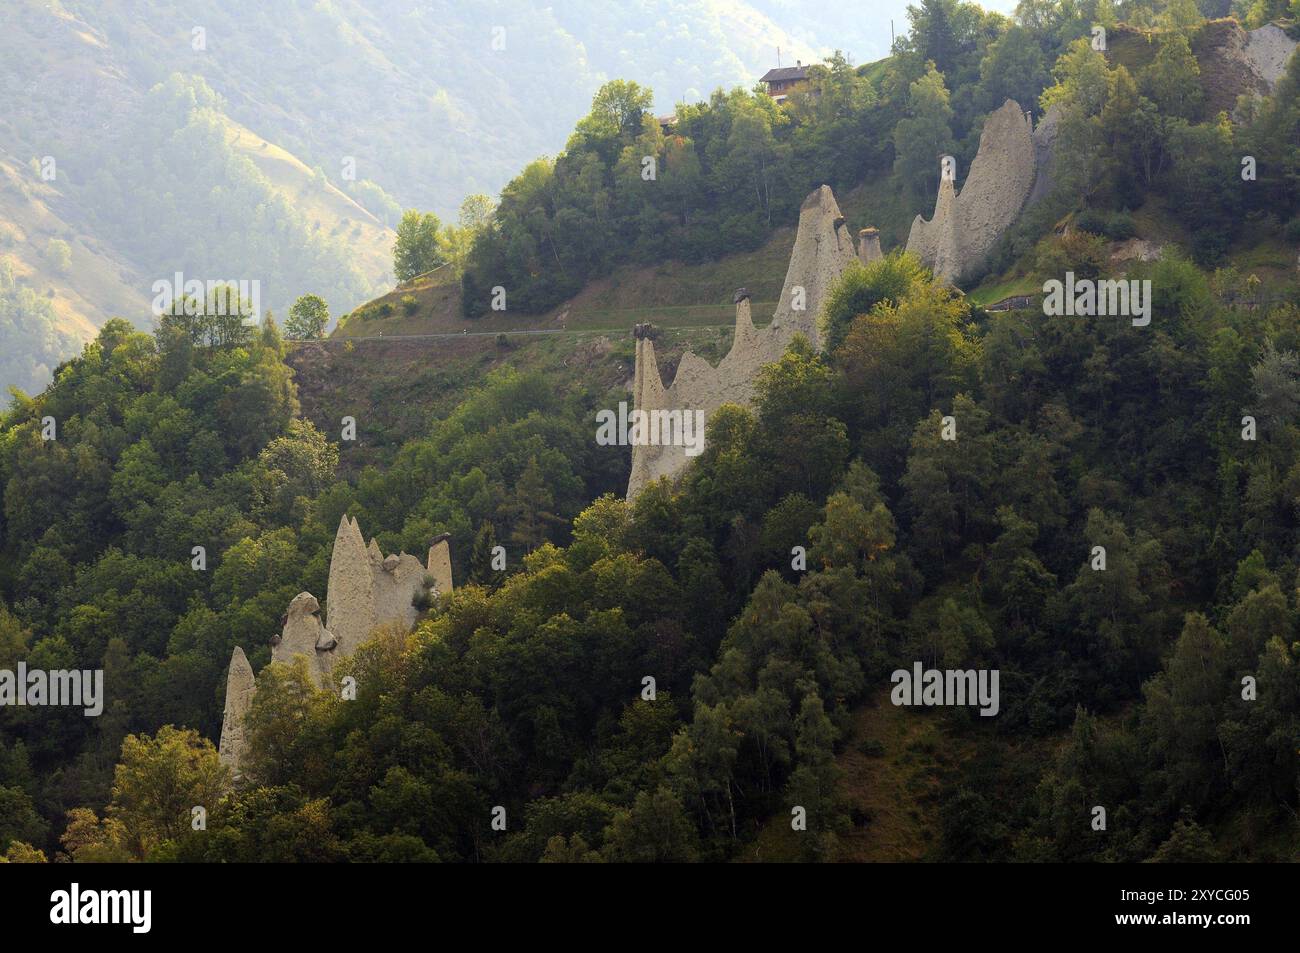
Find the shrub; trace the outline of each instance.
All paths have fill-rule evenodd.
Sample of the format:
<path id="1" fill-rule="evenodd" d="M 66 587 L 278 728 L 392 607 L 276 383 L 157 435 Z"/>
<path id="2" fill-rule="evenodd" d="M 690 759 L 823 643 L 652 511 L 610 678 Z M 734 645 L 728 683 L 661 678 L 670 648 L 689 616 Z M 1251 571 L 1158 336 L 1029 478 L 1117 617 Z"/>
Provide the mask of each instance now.
<path id="1" fill-rule="evenodd" d="M 1104 234 L 1114 240 L 1124 240 L 1134 237 L 1136 233 L 1136 225 L 1130 213 L 1121 211 L 1112 214 L 1108 217 Z"/>
<path id="2" fill-rule="evenodd" d="M 435 607 L 437 603 L 436 588 L 436 581 L 432 575 L 426 574 L 423 578 L 421 588 L 412 595 L 411 605 L 419 612 L 425 612 Z"/>
<path id="3" fill-rule="evenodd" d="M 61 274 L 66 274 L 70 271 L 72 262 L 71 257 L 71 250 L 68 242 L 60 239 L 50 239 L 46 247 L 46 258 L 55 271 Z"/>
<path id="4" fill-rule="evenodd" d="M 1191 243 L 1192 255 L 1197 264 L 1207 268 L 1213 267 L 1224 259 L 1229 244 L 1228 239 L 1218 227 L 1199 229 L 1193 232 Z"/>
<path id="5" fill-rule="evenodd" d="M 1076 229 L 1063 236 L 1054 236 L 1042 243 L 1037 254 L 1037 270 L 1044 275 L 1061 275 L 1071 270 L 1078 278 L 1096 279 L 1108 265 L 1104 239 L 1100 236 L 1080 229 Z"/>
<path id="6" fill-rule="evenodd" d="M 1074 224 L 1078 229 L 1098 235 L 1104 234 L 1106 227 L 1106 214 L 1099 210 L 1085 208 L 1074 217 Z"/>
<path id="7" fill-rule="evenodd" d="M 1084 209 L 1075 216 L 1074 224 L 1080 230 L 1105 237 L 1112 240 L 1125 240 L 1136 235 L 1136 227 L 1132 216 L 1126 211 L 1108 213 L 1097 209 Z"/>
<path id="8" fill-rule="evenodd" d="M 411 315 L 415 314 L 419 307 L 416 298 L 412 295 L 408 294 L 401 297 L 401 303 L 403 310 L 406 315 Z"/>
<path id="9" fill-rule="evenodd" d="M 832 289 L 820 315 L 821 326 L 827 352 L 835 350 L 843 340 L 853 319 L 859 315 L 868 313 L 878 304 L 885 302 L 894 306 L 925 281 L 926 272 L 918 259 L 910 253 L 896 251 L 883 258 L 864 266 L 857 262 L 851 262 Z"/>

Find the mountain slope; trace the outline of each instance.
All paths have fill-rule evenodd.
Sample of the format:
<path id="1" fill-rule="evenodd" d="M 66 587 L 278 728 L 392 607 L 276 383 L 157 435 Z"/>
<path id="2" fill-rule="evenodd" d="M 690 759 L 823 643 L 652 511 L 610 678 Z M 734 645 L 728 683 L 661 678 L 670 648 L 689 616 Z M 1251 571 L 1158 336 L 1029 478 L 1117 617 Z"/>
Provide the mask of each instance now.
<path id="1" fill-rule="evenodd" d="M 338 315 L 392 282 L 390 252 L 399 204 L 452 215 L 467 193 L 497 191 L 528 158 L 557 150 L 601 83 L 637 62 L 636 81 L 656 87 L 664 110 L 675 100 L 701 98 L 717 86 L 751 82 L 772 63 L 778 46 L 786 57 L 812 60 L 819 51 L 749 4 L 732 2 L 608 5 L 592 2 L 459 4 L 358 0 L 321 4 L 298 0 L 269 7 L 248 0 L 114 5 L 76 1 L 13 0 L 0 39 L 0 161 L 3 165 L 1 250 L 17 283 L 50 300 L 54 324 L 43 339 L 27 324 L 0 328 L 0 344 L 10 357 L 0 383 L 39 389 L 53 361 L 68 356 L 110 316 L 121 314 L 143 324 L 152 283 L 180 271 L 197 278 L 261 279 L 264 305 L 280 313 L 302 292 L 320 293 Z M 45 251 L 51 239 L 69 243 L 71 266 L 51 268 Z M 52 179 L 30 163 L 52 160 Z"/>

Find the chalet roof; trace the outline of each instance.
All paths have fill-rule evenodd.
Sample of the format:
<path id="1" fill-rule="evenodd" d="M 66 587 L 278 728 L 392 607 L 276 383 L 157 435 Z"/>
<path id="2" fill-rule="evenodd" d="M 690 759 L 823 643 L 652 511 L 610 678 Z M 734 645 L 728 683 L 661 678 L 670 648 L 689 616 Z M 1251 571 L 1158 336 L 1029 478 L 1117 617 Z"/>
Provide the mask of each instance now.
<path id="1" fill-rule="evenodd" d="M 807 79 L 809 67 L 800 65 L 795 67 L 787 67 L 771 69 L 761 77 L 760 81 L 766 83 Z"/>

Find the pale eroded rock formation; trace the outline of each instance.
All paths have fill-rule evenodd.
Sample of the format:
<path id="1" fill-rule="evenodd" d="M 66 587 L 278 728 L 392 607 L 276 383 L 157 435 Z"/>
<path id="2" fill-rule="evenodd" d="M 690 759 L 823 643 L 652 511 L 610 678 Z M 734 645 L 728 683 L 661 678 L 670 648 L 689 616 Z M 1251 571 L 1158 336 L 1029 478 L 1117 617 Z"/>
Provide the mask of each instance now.
<path id="1" fill-rule="evenodd" d="M 235 780 L 240 779 L 239 762 L 245 747 L 244 719 L 251 704 L 255 686 L 254 674 L 242 649 L 237 646 L 233 652 L 228 674 L 223 723 L 219 746 L 219 756 L 222 763 L 230 767 Z"/>
<path id="2" fill-rule="evenodd" d="M 756 375 L 761 365 L 779 360 L 795 336 L 802 333 L 815 348 L 819 346 L 818 316 L 828 292 L 857 252 L 830 187 L 823 185 L 804 200 L 783 290 L 771 324 L 756 330 L 752 321 L 749 296 L 743 288 L 735 294 L 736 322 L 732 348 L 716 368 L 690 351 L 681 357 L 673 382 L 665 389 L 657 364 L 652 337 L 639 325 L 636 331 L 633 407 L 642 410 L 704 411 L 706 420 L 725 403 L 748 404 L 752 398 Z M 633 500 L 647 484 L 662 476 L 676 476 L 689 460 L 683 446 L 634 444 L 627 496 Z"/>
<path id="3" fill-rule="evenodd" d="M 1198 41 L 1197 57 L 1206 94 L 1206 116 L 1227 110 L 1236 120 L 1241 118 L 1237 110 L 1239 97 L 1269 95 L 1282 77 L 1297 45 L 1282 29 L 1272 23 L 1248 32 L 1234 20 L 1220 20 L 1206 25 Z"/>
<path id="4" fill-rule="evenodd" d="M 873 227 L 868 227 L 859 230 L 858 255 L 859 260 L 865 265 L 884 258 L 879 237 L 879 230 Z"/>
<path id="5" fill-rule="evenodd" d="M 1052 189 L 1051 165 L 1060 117 L 1056 107 L 1048 111 L 1034 129 L 1029 117 L 1014 100 L 1008 100 L 986 120 L 976 156 L 959 193 L 951 180 L 942 180 L 931 220 L 916 216 L 906 245 L 940 279 L 955 285 L 978 271 L 1006 230 L 1017 220 L 1024 208 L 1043 198 Z M 1237 72 L 1245 85 L 1240 91 L 1270 92 L 1282 78 L 1298 44 L 1273 24 L 1248 32 L 1233 24 L 1224 32 L 1214 56 L 1239 63 Z"/>
<path id="6" fill-rule="evenodd" d="M 304 591 L 293 599 L 286 614 L 282 620 L 282 633 L 272 640 L 272 661 L 291 662 L 295 656 L 302 655 L 309 659 L 309 670 L 316 681 L 329 674 L 338 640 L 324 625 L 320 618 L 320 607 L 316 597 Z"/>
<path id="7" fill-rule="evenodd" d="M 308 672 L 318 686 L 324 683 L 338 660 L 352 655 L 377 627 L 394 623 L 410 629 L 419 614 L 414 602 L 429 590 L 435 595 L 450 593 L 453 588 L 448 537 L 444 534 L 433 541 L 425 564 L 405 553 L 385 557 L 374 539 L 366 546 L 357 522 L 344 515 L 340 521 L 332 553 L 328 583 L 328 625 L 321 622 L 319 601 L 308 591 L 296 595 L 282 620 L 282 632 L 272 639 L 272 661 L 290 662 L 299 655 L 308 659 Z M 246 747 L 244 720 L 255 691 L 254 674 L 241 647 L 236 647 L 231 658 L 219 756 L 237 778 Z"/>
<path id="8" fill-rule="evenodd" d="M 1293 40 L 1279 27 L 1274 24 L 1268 24 L 1255 30 L 1248 32 L 1244 50 L 1245 60 L 1271 92 L 1284 75 L 1289 62 L 1297 47 L 1297 41 Z"/>
<path id="9" fill-rule="evenodd" d="M 934 214 L 928 222 L 919 214 L 913 222 L 907 246 L 941 280 L 955 284 L 982 266 L 1001 235 L 1017 220 L 1034 186 L 1039 165 L 1030 118 L 1014 100 L 1008 100 L 989 116 L 982 131 L 978 151 L 959 193 L 949 177 L 941 181 Z"/>
<path id="10" fill-rule="evenodd" d="M 751 320 L 749 296 L 742 288 L 736 295 L 736 326 L 731 350 L 715 369 L 694 353 L 684 353 L 671 385 L 663 386 L 648 325 L 637 325 L 632 405 L 636 410 L 704 411 L 706 419 L 725 403 L 750 404 L 757 373 L 763 364 L 778 361 L 796 334 L 804 334 L 815 348 L 820 348 L 820 311 L 828 293 L 853 258 L 867 264 L 884 256 L 876 228 L 862 228 L 856 250 L 830 188 L 823 185 L 805 199 L 781 297 L 771 325 L 757 330 Z M 1028 115 L 1011 99 L 989 117 L 981 134 L 979 150 L 959 194 L 951 181 L 943 180 L 931 221 L 916 216 L 907 247 L 942 279 L 954 283 L 981 266 L 1003 233 L 1013 224 L 1027 205 L 1042 197 L 1051 185 L 1047 176 L 1056 136 L 1058 115 L 1051 110 L 1035 130 Z M 627 497 L 633 500 L 651 481 L 679 474 L 690 460 L 682 446 L 634 443 Z M 796 308 L 801 288 L 803 309 Z"/>
<path id="11" fill-rule="evenodd" d="M 425 565 L 407 553 L 385 557 L 374 539 L 365 545 L 358 523 L 345 515 L 338 528 L 331 560 L 327 594 L 328 603 L 327 628 L 338 642 L 337 657 L 347 657 L 380 624 L 394 622 L 412 626 L 418 613 L 411 600 L 424 589 L 423 581 L 426 575 L 432 577 L 434 588 L 440 593 L 450 592 L 452 587 L 449 551 L 445 535 L 431 545 Z"/>

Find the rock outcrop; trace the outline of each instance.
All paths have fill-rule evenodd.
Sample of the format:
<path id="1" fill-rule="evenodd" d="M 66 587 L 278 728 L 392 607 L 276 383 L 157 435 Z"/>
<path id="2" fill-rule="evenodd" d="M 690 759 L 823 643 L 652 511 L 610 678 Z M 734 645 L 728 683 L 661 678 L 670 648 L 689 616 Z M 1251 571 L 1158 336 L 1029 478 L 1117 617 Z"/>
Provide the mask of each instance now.
<path id="1" fill-rule="evenodd" d="M 879 230 L 873 227 L 868 227 L 859 230 L 858 257 L 861 262 L 866 265 L 883 258 L 883 254 L 879 237 Z"/>
<path id="2" fill-rule="evenodd" d="M 1242 117 L 1238 110 L 1239 98 L 1243 96 L 1261 96 L 1270 94 L 1281 79 L 1297 44 L 1278 26 L 1271 24 L 1247 32 L 1234 18 L 1207 21 L 1198 30 L 1192 46 L 1200 67 L 1200 83 L 1206 95 L 1203 116 L 1210 117 L 1226 111 L 1238 122 Z M 1157 49 L 1153 43 L 1152 52 L 1153 57 Z"/>
<path id="3" fill-rule="evenodd" d="M 650 325 L 637 325 L 632 393 L 634 410 L 704 411 L 706 419 L 725 403 L 750 404 L 757 374 L 762 365 L 779 360 L 796 334 L 803 334 L 815 348 L 820 348 L 820 311 L 832 287 L 854 257 L 866 265 L 883 257 L 878 229 L 862 228 L 856 249 L 830 187 L 822 186 L 807 197 L 801 208 L 798 229 L 778 307 L 769 326 L 757 330 L 752 323 L 749 295 L 742 289 L 735 294 L 735 330 L 731 349 L 716 368 L 689 351 L 683 355 L 671 385 L 664 387 L 658 368 Z M 1015 101 L 1008 100 L 984 123 L 978 152 L 959 194 L 952 180 L 941 181 L 933 216 L 928 222 L 918 215 L 913 223 L 907 247 L 942 280 L 955 283 L 979 269 L 1005 231 L 1016 221 L 1025 207 L 1045 195 L 1050 188 L 1049 170 L 1056 139 L 1058 113 L 1050 110 L 1037 129 Z M 627 497 L 633 500 L 651 481 L 679 474 L 690 460 L 683 446 L 634 442 Z"/>
<path id="4" fill-rule="evenodd" d="M 309 659 L 309 671 L 318 684 L 329 674 L 338 640 L 324 625 L 320 618 L 320 606 L 316 598 L 307 591 L 297 595 L 291 602 L 288 610 L 282 621 L 282 633 L 272 640 L 272 661 L 291 662 L 295 656 L 302 655 Z"/>
<path id="5" fill-rule="evenodd" d="M 1284 75 L 1297 46 L 1297 41 L 1291 39 L 1281 28 L 1273 23 L 1248 32 L 1244 50 L 1245 60 L 1270 91 L 1274 89 Z"/>
<path id="6" fill-rule="evenodd" d="M 731 349 L 716 368 L 690 351 L 682 356 L 672 383 L 665 389 L 658 367 L 653 340 L 642 325 L 636 331 L 633 407 L 640 410 L 703 411 L 706 420 L 725 403 L 748 404 L 752 398 L 756 375 L 761 365 L 778 360 L 796 335 L 803 335 L 817 348 L 820 340 L 819 314 L 830 288 L 857 254 L 850 233 L 830 188 L 824 185 L 810 194 L 802 204 L 797 232 L 780 300 L 770 325 L 757 330 L 752 321 L 749 293 L 741 288 L 733 299 L 736 306 L 735 329 Z M 638 444 L 634 444 L 627 498 L 634 499 L 647 484 L 662 476 L 675 476 L 688 463 L 685 446 Z"/>
<path id="7" fill-rule="evenodd" d="M 980 268 L 1003 233 L 1017 220 L 1034 186 L 1039 166 L 1031 119 L 1014 100 L 1008 100 L 989 116 L 982 131 L 978 151 L 960 193 L 951 178 L 942 178 L 933 216 L 928 222 L 918 215 L 913 222 L 907 246 L 941 280 L 955 284 Z"/>
<path id="8" fill-rule="evenodd" d="M 358 523 L 344 515 L 338 528 L 331 560 L 327 591 L 328 607 L 326 627 L 338 642 L 337 655 L 346 658 L 378 625 L 395 622 L 410 626 L 419 614 L 412 600 L 423 592 L 425 576 L 431 577 L 433 590 L 447 594 L 452 588 L 449 552 L 446 536 L 441 537 L 431 546 L 425 563 L 406 553 L 385 557 L 374 539 L 365 545 Z"/>
<path id="9" fill-rule="evenodd" d="M 231 769 L 234 781 L 240 778 L 240 762 L 246 749 L 244 720 L 251 704 L 255 688 L 254 673 L 242 649 L 237 646 L 233 652 L 228 674 L 222 729 L 219 745 L 219 761 Z"/>
<path id="10" fill-rule="evenodd" d="M 328 583 L 328 625 L 321 622 L 319 601 L 309 592 L 301 592 L 292 600 L 282 621 L 282 631 L 272 639 L 272 661 L 289 662 L 300 655 L 308 659 L 308 671 L 317 687 L 325 683 L 337 661 L 352 655 L 377 627 L 394 624 L 410 628 L 419 616 L 415 602 L 425 595 L 449 594 L 453 589 L 448 535 L 444 534 L 433 541 L 425 564 L 407 553 L 384 556 L 375 540 L 366 545 L 357 522 L 344 515 L 340 521 L 332 553 Z M 254 674 L 242 648 L 235 647 L 229 671 L 219 757 L 238 779 L 240 763 L 246 750 L 244 720 L 255 691 Z"/>
<path id="11" fill-rule="evenodd" d="M 808 195 L 801 206 L 798 228 L 780 299 L 771 324 L 766 330 L 774 333 L 755 339 L 760 343 L 769 343 L 784 339 L 777 347 L 778 358 L 795 334 L 804 334 L 815 348 L 820 348 L 819 314 L 826 296 L 856 253 L 848 228 L 830 187 L 823 185 Z M 736 355 L 734 346 L 728 357 L 741 362 L 744 356 Z"/>

